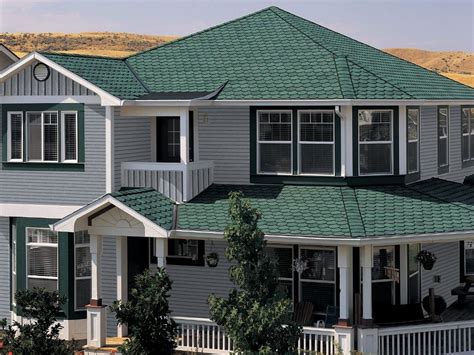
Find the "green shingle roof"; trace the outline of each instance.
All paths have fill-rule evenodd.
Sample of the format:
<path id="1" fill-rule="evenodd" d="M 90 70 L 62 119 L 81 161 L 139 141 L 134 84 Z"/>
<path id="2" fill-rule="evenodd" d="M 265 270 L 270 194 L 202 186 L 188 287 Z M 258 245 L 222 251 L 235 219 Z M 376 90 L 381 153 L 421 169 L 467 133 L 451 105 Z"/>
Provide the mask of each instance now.
<path id="1" fill-rule="evenodd" d="M 289 186 L 261 185 L 243 186 L 213 185 L 189 203 L 179 206 L 177 229 L 188 230 L 223 231 L 227 223 L 228 195 L 229 191 L 242 191 L 254 207 L 260 210 L 263 216 L 259 225 L 266 234 L 315 236 L 322 237 L 344 237 L 351 238 L 459 232 L 474 230 L 474 187 L 467 186 L 436 179 L 407 186 L 341 187 L 313 186 Z"/>
<path id="2" fill-rule="evenodd" d="M 124 59 L 108 59 L 71 55 L 44 54 L 49 58 L 114 95 L 124 99 L 133 99 L 150 93 L 211 92 L 227 82 L 217 100 L 309 99 L 474 99 L 473 89 L 311 22 L 275 7 L 271 7 L 260 11 Z"/>
<path id="3" fill-rule="evenodd" d="M 175 204 L 174 202 L 155 190 L 150 188 L 124 188 L 117 192 L 109 194 L 116 199 L 156 224 L 167 230 L 172 229 L 173 225 L 174 208 Z"/>

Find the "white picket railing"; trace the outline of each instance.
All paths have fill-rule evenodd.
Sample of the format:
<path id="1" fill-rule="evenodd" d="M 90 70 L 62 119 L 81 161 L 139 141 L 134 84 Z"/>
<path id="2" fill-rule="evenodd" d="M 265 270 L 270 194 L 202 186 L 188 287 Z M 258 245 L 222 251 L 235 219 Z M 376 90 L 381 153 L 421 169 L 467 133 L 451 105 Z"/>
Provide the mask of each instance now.
<path id="1" fill-rule="evenodd" d="M 224 330 L 215 323 L 208 319 L 200 318 L 172 317 L 178 325 L 178 339 L 177 350 L 207 353 L 215 353 L 229 354 L 233 349 L 232 340 L 225 334 Z M 303 327 L 303 334 L 298 343 L 298 354 L 317 354 L 334 355 L 338 353 L 338 345 L 336 339 L 336 333 L 334 329 Z"/>
<path id="2" fill-rule="evenodd" d="M 213 183 L 213 162 L 209 161 L 200 161 L 186 164 L 180 163 L 133 162 L 124 162 L 121 166 L 121 187 L 151 187 L 177 202 L 185 202 L 190 200 L 208 187 Z"/>
<path id="3" fill-rule="evenodd" d="M 380 328 L 378 331 L 378 354 L 383 355 L 401 355 L 420 354 L 433 355 L 456 354 L 474 354 L 474 321 L 463 321 L 461 322 L 453 322 L 394 327 Z"/>

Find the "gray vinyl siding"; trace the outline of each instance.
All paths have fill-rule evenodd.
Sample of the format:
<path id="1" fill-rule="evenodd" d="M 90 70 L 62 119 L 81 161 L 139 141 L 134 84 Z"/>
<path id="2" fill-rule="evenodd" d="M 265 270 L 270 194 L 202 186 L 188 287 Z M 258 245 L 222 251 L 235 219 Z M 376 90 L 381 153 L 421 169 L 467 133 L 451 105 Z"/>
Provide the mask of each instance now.
<path id="1" fill-rule="evenodd" d="M 451 304 L 456 301 L 456 296 L 451 296 L 451 290 L 460 285 L 459 278 L 460 272 L 459 267 L 460 263 L 459 258 L 459 242 L 453 242 L 451 243 L 443 243 L 423 244 L 421 248 L 432 252 L 437 256 L 437 260 L 432 270 L 425 270 L 421 267 L 421 297 L 423 298 L 428 295 L 429 288 L 433 287 L 435 290 L 435 294 L 443 297 L 449 306 Z M 441 276 L 441 283 L 435 283 L 433 278 L 437 275 Z"/>
<path id="2" fill-rule="evenodd" d="M 102 264 L 101 275 L 101 287 L 103 303 L 108 306 L 112 304 L 117 298 L 116 268 L 116 237 L 103 237 L 103 251 L 101 260 Z M 116 336 L 117 332 L 117 324 L 113 313 L 107 308 L 107 320 L 106 324 L 107 332 L 107 336 Z"/>
<path id="3" fill-rule="evenodd" d="M 0 319 L 7 318 L 9 321 L 10 317 L 10 258 L 9 217 L 2 217 L 0 220 Z"/>
<path id="4" fill-rule="evenodd" d="M 438 121 L 437 114 L 438 106 L 421 106 L 420 143 L 420 154 L 421 180 L 437 177 L 444 179 L 462 183 L 464 179 L 467 175 L 474 174 L 474 167 L 462 168 L 461 144 L 461 110 L 460 106 L 449 106 L 449 172 L 441 175 L 438 174 L 438 134 L 437 127 Z"/>
<path id="5" fill-rule="evenodd" d="M 249 125 L 250 115 L 248 107 L 215 107 L 199 109 L 198 118 L 199 160 L 213 160 L 215 165 L 214 172 L 214 182 L 221 184 L 250 184 L 250 127 Z"/>
<path id="6" fill-rule="evenodd" d="M 64 204 L 68 205 L 81 205 L 90 202 L 105 193 L 105 108 L 98 105 L 85 105 L 85 171 L 59 171 L 55 170 L 47 171 L 15 170 L 0 169 L 0 203 Z M 0 156 L 2 156 L 2 144 L 0 144 Z M 2 120 L 0 116 L 0 126 Z"/>
<path id="7" fill-rule="evenodd" d="M 33 68 L 39 62 L 34 60 L 34 62 L 0 84 L 0 96 L 40 96 L 44 95 L 51 96 L 94 96 L 94 93 L 71 79 L 51 68 L 50 69 L 50 75 L 48 79 L 41 82 L 36 80 L 33 75 Z"/>
<path id="8" fill-rule="evenodd" d="M 121 162 L 151 162 L 151 118 L 147 117 L 143 118 L 129 117 L 120 117 L 120 111 L 118 107 L 115 112 L 114 143 L 114 157 L 115 161 L 114 166 L 114 181 L 115 189 L 119 188 L 121 184 Z"/>
<path id="9" fill-rule="evenodd" d="M 173 265 L 167 265 L 167 271 L 170 277 L 173 282 L 171 294 L 169 301 L 170 307 L 173 316 L 198 317 L 209 318 L 209 308 L 207 302 L 209 295 L 213 293 L 222 297 L 226 297 L 233 285 L 229 279 L 228 271 L 230 264 L 223 254 L 226 246 L 225 242 L 215 242 L 206 241 L 206 254 L 214 251 L 218 253 L 219 257 L 219 262 L 218 266 L 214 268 L 193 266 Z"/>

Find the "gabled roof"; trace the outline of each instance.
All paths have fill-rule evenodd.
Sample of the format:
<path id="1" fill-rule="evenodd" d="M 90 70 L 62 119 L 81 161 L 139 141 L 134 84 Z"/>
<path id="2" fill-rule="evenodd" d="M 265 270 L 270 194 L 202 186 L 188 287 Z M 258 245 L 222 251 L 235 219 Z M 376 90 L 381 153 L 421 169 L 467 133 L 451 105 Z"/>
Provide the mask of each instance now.
<path id="1" fill-rule="evenodd" d="M 262 218 L 258 225 L 266 234 L 292 236 L 303 236 L 359 238 L 413 235 L 427 235 L 474 231 L 474 187 L 437 179 L 432 179 L 408 186 L 390 185 L 386 186 L 354 187 L 251 185 L 242 186 L 222 185 L 213 185 L 190 202 L 179 206 L 177 229 L 222 232 L 228 222 L 228 192 L 241 190 L 253 206 L 262 212 Z"/>
<path id="2" fill-rule="evenodd" d="M 299 100 L 374 99 L 469 100 L 474 99 L 474 89 L 369 46 L 275 7 L 266 9 L 123 59 L 102 58 L 73 55 L 44 54 L 45 56 L 116 96 L 125 99 L 133 99 L 154 93 L 173 93 L 180 98 L 180 93 L 213 92 L 223 83 L 227 82 L 216 100 Z"/>

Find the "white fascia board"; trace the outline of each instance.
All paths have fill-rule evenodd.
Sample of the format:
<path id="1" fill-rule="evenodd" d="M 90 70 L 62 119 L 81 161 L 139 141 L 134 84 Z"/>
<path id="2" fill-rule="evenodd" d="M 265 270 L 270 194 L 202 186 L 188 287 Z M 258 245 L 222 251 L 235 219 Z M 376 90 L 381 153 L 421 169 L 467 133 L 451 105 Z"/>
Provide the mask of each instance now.
<path id="1" fill-rule="evenodd" d="M 437 243 L 454 242 L 471 239 L 474 239 L 474 231 L 469 231 L 465 232 L 443 233 L 396 236 L 386 236 L 359 238 L 322 237 L 314 236 L 301 236 L 275 235 L 269 234 L 265 235 L 265 239 L 272 243 L 311 245 L 346 245 L 353 246 L 376 245 L 388 245 L 414 243 Z M 170 238 L 208 239 L 223 240 L 224 235 L 223 232 L 202 231 L 190 230 L 175 230 L 170 233 Z"/>
<path id="2" fill-rule="evenodd" d="M 42 218 L 63 218 L 69 214 L 72 213 L 83 206 L 65 205 L 55 205 L 33 204 L 2 203 L 0 205 L 0 217 L 19 217 Z"/>
<path id="3" fill-rule="evenodd" d="M 96 104 L 101 104 L 101 100 L 99 96 L 38 96 L 34 96 L 26 95 L 24 96 L 0 96 L 0 103 L 6 104 L 41 103 L 46 103 L 44 102 L 53 103 L 73 103 Z"/>
<path id="4" fill-rule="evenodd" d="M 32 52 L 2 72 L 0 74 L 0 82 L 4 81 L 28 64 L 34 60 L 37 60 L 43 63 L 81 85 L 99 95 L 101 99 L 102 105 L 119 106 L 122 104 L 122 100 L 110 94 L 104 90 L 86 80 L 61 66 L 53 61 L 36 52 Z"/>
<path id="5" fill-rule="evenodd" d="M 123 100 L 122 105 L 123 106 L 147 106 L 170 107 L 188 107 L 192 105 L 190 104 L 196 100 Z M 205 101 L 209 103 L 211 101 Z"/>
<path id="6" fill-rule="evenodd" d="M 113 205 L 143 223 L 145 227 L 145 235 L 153 237 L 156 233 L 163 237 L 167 237 L 169 232 L 124 204 L 113 197 L 109 195 L 105 195 L 93 202 L 77 210 L 50 226 L 53 231 L 62 232 L 74 232 L 74 226 L 76 221 L 80 218 L 85 217 L 95 212 L 108 205 Z"/>

